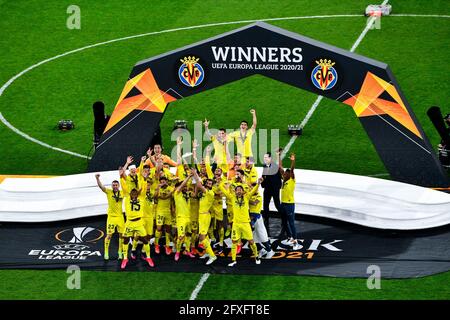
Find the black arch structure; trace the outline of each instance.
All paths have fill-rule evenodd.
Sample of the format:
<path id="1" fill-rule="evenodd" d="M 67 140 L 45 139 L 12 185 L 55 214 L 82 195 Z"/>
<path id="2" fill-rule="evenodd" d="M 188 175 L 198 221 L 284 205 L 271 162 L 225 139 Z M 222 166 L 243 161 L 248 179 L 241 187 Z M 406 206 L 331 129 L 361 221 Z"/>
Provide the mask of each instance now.
<path id="1" fill-rule="evenodd" d="M 388 65 L 262 22 L 258 22 L 137 63 L 133 69 L 90 163 L 88 171 L 115 170 L 123 163 L 127 155 L 131 154 L 137 159 L 145 153 L 169 103 L 252 75 L 259 74 L 352 106 L 393 180 L 429 187 L 449 187 L 449 180 L 424 132 L 404 96 Z"/>

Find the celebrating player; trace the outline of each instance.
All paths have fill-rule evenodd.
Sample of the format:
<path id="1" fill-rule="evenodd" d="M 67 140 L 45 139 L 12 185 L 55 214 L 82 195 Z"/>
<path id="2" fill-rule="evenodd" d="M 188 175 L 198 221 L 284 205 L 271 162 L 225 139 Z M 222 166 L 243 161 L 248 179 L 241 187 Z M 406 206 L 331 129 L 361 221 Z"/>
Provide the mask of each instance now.
<path id="1" fill-rule="evenodd" d="M 125 188 L 123 189 L 125 196 L 125 209 L 127 220 L 125 224 L 124 231 L 122 236 L 124 241 L 123 246 L 123 258 L 121 266 L 121 269 L 125 269 L 128 262 L 128 253 L 129 239 L 136 236 L 138 239 L 144 243 L 143 248 L 146 255 L 145 261 L 152 267 L 154 267 L 154 263 L 150 256 L 150 246 L 146 236 L 147 234 L 144 225 L 143 219 L 144 214 L 143 213 L 144 201 L 141 195 L 141 191 L 134 188 L 129 192 Z"/>
<path id="2" fill-rule="evenodd" d="M 256 130 L 257 122 L 256 112 L 253 108 L 250 111 L 253 117 L 253 122 L 252 127 L 248 130 L 248 121 L 242 120 L 240 126 L 240 130 L 230 133 L 227 137 L 234 139 L 237 147 L 237 153 L 240 153 L 245 159 L 248 157 L 253 157 L 252 148 L 252 137 Z"/>
<path id="3" fill-rule="evenodd" d="M 172 200 L 173 187 L 169 186 L 168 179 L 164 175 L 159 178 L 159 184 L 156 189 L 154 197 L 156 201 L 156 223 L 157 229 L 155 233 L 155 251 L 158 255 L 160 252 L 159 243 L 162 233 L 163 225 L 165 230 L 165 238 L 166 242 L 165 249 L 166 255 L 170 255 L 172 251 L 170 247 L 171 229 L 172 214 L 171 210 Z"/>
<path id="4" fill-rule="evenodd" d="M 279 161 L 279 168 L 280 172 L 283 177 L 283 184 L 281 190 L 281 204 L 285 213 L 287 217 L 287 224 L 290 238 L 289 240 L 289 244 L 293 245 L 293 250 L 297 250 L 301 248 L 297 240 L 297 234 L 295 224 L 295 201 L 294 197 L 295 183 L 295 177 L 294 173 L 295 163 L 295 154 L 292 153 L 290 156 L 291 164 L 290 169 L 286 169 L 284 172 L 281 161 Z"/>
<path id="5" fill-rule="evenodd" d="M 214 150 L 214 160 L 218 167 L 221 168 L 225 174 L 228 170 L 227 159 L 225 150 L 225 146 L 227 143 L 226 135 L 226 131 L 223 127 L 219 129 L 217 135 L 212 135 L 209 129 L 209 121 L 205 118 L 204 124 L 206 133 L 209 137 L 213 144 Z"/>
<path id="6" fill-rule="evenodd" d="M 184 254 L 190 256 L 188 257 L 194 258 L 195 256 L 190 253 L 190 241 L 191 243 L 190 226 L 191 222 L 190 221 L 190 195 L 187 186 L 187 184 L 191 177 L 191 176 L 186 177 L 183 182 L 177 182 L 173 197 L 175 201 L 176 213 L 176 221 L 178 238 L 177 241 L 175 257 L 175 261 L 179 260 L 183 242 L 184 242 L 185 246 Z"/>
<path id="7" fill-rule="evenodd" d="M 109 248 L 110 242 L 112 235 L 117 231 L 121 236 L 125 224 L 124 217 L 122 211 L 123 197 L 123 193 L 121 193 L 119 181 L 115 180 L 112 183 L 112 188 L 105 188 L 100 179 L 100 174 L 95 175 L 98 187 L 106 194 L 108 202 L 107 219 L 107 234 L 105 238 L 104 245 L 104 259 L 107 260 L 109 259 Z M 123 239 L 119 236 L 119 241 L 118 258 L 121 259 L 123 255 L 122 252 Z"/>
<path id="8" fill-rule="evenodd" d="M 214 262 L 217 258 L 214 253 L 212 249 L 210 244 L 210 240 L 207 235 L 210 226 L 211 220 L 211 215 L 210 210 L 213 204 L 214 200 L 214 193 L 212 190 L 213 180 L 209 179 L 206 179 L 203 186 L 200 178 L 197 173 L 195 169 L 192 169 L 192 173 L 194 178 L 196 182 L 196 185 L 199 190 L 199 240 L 206 252 L 206 254 L 200 258 L 210 257 L 206 263 L 207 266 Z"/>
<path id="9" fill-rule="evenodd" d="M 225 189 L 222 183 L 220 189 L 225 196 L 232 201 L 234 217 L 232 231 L 232 262 L 227 266 L 234 267 L 237 263 L 236 259 L 237 251 L 237 246 L 240 240 L 244 239 L 248 240 L 251 249 L 253 254 L 252 256 L 255 260 L 256 264 L 260 264 L 261 262 L 258 256 L 258 251 L 256 245 L 253 240 L 253 236 L 250 223 L 249 206 L 249 201 L 252 195 L 258 191 L 258 188 L 262 181 L 260 177 L 256 186 L 251 191 L 246 193 L 242 185 L 238 185 L 234 188 L 234 192 Z"/>

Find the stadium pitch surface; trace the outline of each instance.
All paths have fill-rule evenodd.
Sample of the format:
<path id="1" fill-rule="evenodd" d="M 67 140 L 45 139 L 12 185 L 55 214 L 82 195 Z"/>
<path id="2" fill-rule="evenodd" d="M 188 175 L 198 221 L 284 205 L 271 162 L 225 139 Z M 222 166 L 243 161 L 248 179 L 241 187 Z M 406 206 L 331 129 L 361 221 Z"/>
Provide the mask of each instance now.
<path id="1" fill-rule="evenodd" d="M 1 1 L 0 24 L 2 45 L 0 83 L 4 84 L 16 74 L 49 58 L 97 43 L 135 35 L 150 34 L 81 50 L 43 64 L 24 74 L 8 86 L 0 97 L 0 112 L 11 125 L 32 137 L 55 147 L 87 155 L 92 143 L 92 102 L 103 99 L 110 114 L 131 69 L 137 61 L 231 30 L 252 20 L 283 18 L 269 23 L 345 49 L 350 49 L 368 20 L 361 14 L 369 1 L 290 1 L 269 3 L 230 1 L 219 7 L 212 1 L 195 1 L 188 4 L 195 9 L 195 20 L 190 14 L 179 15 L 180 4 L 175 2 L 154 3 L 110 1 L 106 4 L 78 1 L 81 12 L 81 30 L 68 30 L 66 25 L 68 1 L 49 1 L 39 2 Z M 444 108 L 450 93 L 450 82 L 444 81 L 450 70 L 447 58 L 450 42 L 450 3 L 443 1 L 420 2 L 422 1 L 391 1 L 394 14 L 413 14 L 433 16 L 390 16 L 382 19 L 381 28 L 369 31 L 355 52 L 389 64 L 411 106 L 433 145 L 440 141 L 425 113 L 430 105 L 439 105 Z M 300 123 L 316 99 L 314 95 L 262 77 L 252 77 L 176 103 L 169 107 L 162 124 L 163 138 L 166 147 L 171 147 L 170 134 L 174 119 L 198 120 L 211 119 L 211 126 L 235 128 L 240 120 L 248 117 L 249 105 L 257 109 L 259 127 L 281 129 L 281 145 L 286 144 L 290 138 L 283 130 L 291 122 Z M 448 273 L 418 279 L 382 281 L 382 290 L 367 290 L 366 279 L 336 279 L 315 277 L 210 275 L 198 295 L 198 299 L 357 299 L 450 298 Z M 90 299 L 101 298 L 168 299 L 188 299 L 198 283 L 201 275 L 182 273 L 107 273 L 83 271 L 85 287 L 77 292 L 67 290 L 65 283 L 67 275 L 64 271 L 1 271 L 0 298 L 43 298 Z M 323 99 L 310 120 L 302 137 L 295 142 L 291 150 L 299 155 L 298 166 L 302 168 L 386 177 L 386 172 L 352 110 L 336 102 Z M 57 175 L 83 172 L 88 164 L 86 159 L 51 150 L 24 138 L 2 125 L 0 131 L 2 154 L 1 174 L 24 174 Z M 76 130 L 59 133 L 55 127 L 59 119 L 75 120 Z M 153 283 L 134 296 L 124 295 L 131 283 Z M 222 110 L 229 106 L 229 101 L 233 101 L 233 112 L 224 116 Z M 273 105 L 285 111 L 273 116 Z M 256 98 L 247 96 L 248 91 L 261 93 Z M 229 287 L 237 284 L 241 290 L 230 292 Z M 287 19 L 285 17 L 311 17 Z M 189 26 L 203 27 L 180 29 Z"/>

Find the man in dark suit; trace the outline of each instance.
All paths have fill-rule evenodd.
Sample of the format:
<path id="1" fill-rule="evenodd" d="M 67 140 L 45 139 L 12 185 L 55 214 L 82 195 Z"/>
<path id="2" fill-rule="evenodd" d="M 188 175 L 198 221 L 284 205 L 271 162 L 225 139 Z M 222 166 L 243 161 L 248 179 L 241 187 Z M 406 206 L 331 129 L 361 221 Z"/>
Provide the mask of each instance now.
<path id="1" fill-rule="evenodd" d="M 280 204 L 280 191 L 282 184 L 282 177 L 280 173 L 278 164 L 273 162 L 271 152 L 267 152 L 264 156 L 264 163 L 262 176 L 264 179 L 261 185 L 264 189 L 263 198 L 263 213 L 264 223 L 266 227 L 267 231 L 270 237 L 269 220 L 269 205 L 272 198 L 273 198 L 275 206 L 277 210 L 281 215 L 282 224 L 282 228 L 278 238 L 282 238 L 287 235 L 287 220 L 284 214 L 284 212 Z"/>

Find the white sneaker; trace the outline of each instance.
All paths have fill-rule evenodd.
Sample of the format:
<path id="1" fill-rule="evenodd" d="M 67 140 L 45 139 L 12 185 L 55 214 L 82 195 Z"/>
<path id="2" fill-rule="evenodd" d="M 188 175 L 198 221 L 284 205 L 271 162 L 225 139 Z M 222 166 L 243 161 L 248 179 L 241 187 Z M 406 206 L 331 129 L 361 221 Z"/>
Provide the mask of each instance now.
<path id="1" fill-rule="evenodd" d="M 211 264 L 216 260 L 217 260 L 217 257 L 215 256 L 211 256 L 213 257 L 210 257 L 206 263 L 206 265 L 210 265 Z"/>
<path id="2" fill-rule="evenodd" d="M 262 258 L 264 259 L 270 259 L 274 256 L 275 252 L 275 251 L 272 250 L 268 252 L 265 257 Z"/>
<path id="3" fill-rule="evenodd" d="M 295 243 L 293 247 L 293 250 L 300 250 L 301 248 L 301 246 L 297 243 Z"/>
<path id="4" fill-rule="evenodd" d="M 259 251 L 258 258 L 260 258 L 267 254 L 268 252 L 263 248 Z"/>
<path id="5" fill-rule="evenodd" d="M 261 260 L 257 257 L 256 259 L 255 257 L 255 262 L 257 265 L 261 264 Z"/>
<path id="6" fill-rule="evenodd" d="M 230 267 L 232 267 L 236 266 L 237 262 L 238 261 L 234 261 L 230 263 L 227 265 Z"/>
<path id="7" fill-rule="evenodd" d="M 287 239 L 282 241 L 281 240 L 281 244 L 291 246 L 293 245 L 292 241 L 289 239 Z"/>
<path id="8" fill-rule="evenodd" d="M 205 253 L 204 255 L 200 257 L 200 259 L 204 259 L 209 258 L 209 254 Z"/>

